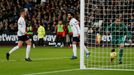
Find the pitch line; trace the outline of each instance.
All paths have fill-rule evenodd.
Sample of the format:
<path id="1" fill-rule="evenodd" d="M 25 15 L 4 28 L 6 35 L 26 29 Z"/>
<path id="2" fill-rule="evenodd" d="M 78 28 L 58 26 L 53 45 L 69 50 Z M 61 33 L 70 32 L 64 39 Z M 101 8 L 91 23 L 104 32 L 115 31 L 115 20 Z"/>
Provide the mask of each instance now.
<path id="1" fill-rule="evenodd" d="M 36 73 L 26 74 L 22 74 L 25 75 L 39 75 L 44 74 L 42 75 L 46 74 L 50 74 L 57 73 L 66 72 L 77 71 L 81 69 L 69 69 L 67 70 L 61 70 L 55 71 L 43 72 Z"/>
<path id="2" fill-rule="evenodd" d="M 28 74 L 21 74 L 24 75 L 43 75 L 48 74 L 59 73 L 66 72 L 77 71 L 81 69 L 69 69 L 67 70 L 61 70 L 55 71 L 43 72 L 34 73 Z M 134 70 L 128 69 L 111 69 L 99 68 L 87 68 L 82 70 L 100 70 L 104 71 L 105 69 L 105 71 L 109 70 L 114 71 L 134 71 Z"/>
<path id="3" fill-rule="evenodd" d="M 134 70 L 132 69 L 112 69 L 100 68 L 87 68 L 84 70 L 98 70 L 102 71 L 100 70 L 104 71 L 108 71 L 106 70 L 113 71 L 128 71 L 128 72 L 132 71 L 133 73 Z"/>

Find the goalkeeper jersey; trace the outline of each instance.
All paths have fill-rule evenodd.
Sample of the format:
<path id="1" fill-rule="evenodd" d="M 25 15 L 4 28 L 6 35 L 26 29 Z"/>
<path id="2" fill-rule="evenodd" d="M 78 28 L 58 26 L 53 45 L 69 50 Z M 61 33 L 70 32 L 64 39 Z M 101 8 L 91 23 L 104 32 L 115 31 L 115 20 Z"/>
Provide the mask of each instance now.
<path id="1" fill-rule="evenodd" d="M 125 23 L 122 22 L 120 25 L 115 25 L 117 24 L 113 23 L 108 27 L 107 28 L 107 32 L 110 32 L 112 34 L 112 38 L 120 38 L 126 36 L 130 39 L 131 39 L 131 35 L 129 31 L 128 32 L 128 28 L 125 24 Z"/>

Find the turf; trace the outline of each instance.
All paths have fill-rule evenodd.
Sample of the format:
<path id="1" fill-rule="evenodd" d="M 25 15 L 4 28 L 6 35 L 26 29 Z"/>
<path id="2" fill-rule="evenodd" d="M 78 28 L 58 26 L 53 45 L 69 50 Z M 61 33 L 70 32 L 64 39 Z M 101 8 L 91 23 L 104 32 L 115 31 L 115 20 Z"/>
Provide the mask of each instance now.
<path id="1" fill-rule="evenodd" d="M 28 62 L 24 61 L 25 55 L 25 47 L 22 48 L 13 53 L 10 58 L 10 61 L 6 61 L 5 57 L 5 53 L 10 49 L 13 47 L 0 47 L 0 75 L 21 75 L 28 74 L 37 75 L 35 74 L 44 75 L 114 75 L 112 74 L 119 75 L 125 75 L 127 74 L 132 75 L 134 72 L 120 71 L 108 71 L 90 70 L 79 70 L 79 59 L 75 60 L 70 60 L 70 58 L 72 55 L 72 49 L 67 48 L 63 48 L 45 47 L 40 47 L 32 48 L 31 53 L 31 57 L 33 61 L 32 62 Z M 87 60 L 90 60 L 86 63 L 88 63 L 88 67 L 94 67 L 94 66 L 90 64 L 94 64 L 98 66 L 99 64 L 103 63 L 103 65 L 109 65 L 106 63 L 100 62 L 95 62 L 96 59 L 96 61 L 99 59 L 96 57 L 94 57 L 94 51 L 96 50 L 89 50 L 92 52 L 91 57 Z M 105 51 L 109 52 L 109 48 L 105 48 Z M 103 48 L 94 48 L 97 50 L 101 50 Z M 108 56 L 107 52 L 106 54 L 102 54 L 105 56 Z M 132 65 L 131 68 L 134 69 L 134 65 Z M 128 59 L 132 61 L 134 59 Z M 106 60 L 109 58 L 104 59 L 102 60 Z M 128 66 L 127 68 L 129 68 Z"/>

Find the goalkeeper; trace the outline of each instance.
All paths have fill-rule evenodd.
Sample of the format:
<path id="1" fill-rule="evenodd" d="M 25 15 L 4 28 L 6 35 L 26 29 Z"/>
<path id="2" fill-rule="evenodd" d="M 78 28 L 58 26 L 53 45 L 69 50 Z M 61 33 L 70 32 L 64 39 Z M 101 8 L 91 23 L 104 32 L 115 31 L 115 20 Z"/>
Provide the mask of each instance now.
<path id="1" fill-rule="evenodd" d="M 122 60 L 124 48 L 125 41 L 126 37 L 127 37 L 130 42 L 132 36 L 131 35 L 129 31 L 128 32 L 128 27 L 126 26 L 124 22 L 121 21 L 121 18 L 116 17 L 115 21 L 108 27 L 107 28 L 106 30 L 108 34 L 109 32 L 112 36 L 112 47 L 113 49 L 112 50 L 116 48 L 114 47 L 118 45 L 120 49 L 119 52 L 119 64 L 122 64 Z"/>

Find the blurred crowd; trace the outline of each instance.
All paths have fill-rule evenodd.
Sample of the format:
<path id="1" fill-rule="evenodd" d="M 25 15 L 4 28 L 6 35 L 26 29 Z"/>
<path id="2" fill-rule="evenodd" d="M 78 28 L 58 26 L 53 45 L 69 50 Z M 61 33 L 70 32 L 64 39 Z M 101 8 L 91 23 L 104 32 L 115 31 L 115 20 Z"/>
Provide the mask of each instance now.
<path id="1" fill-rule="evenodd" d="M 133 29 L 134 32 L 134 0 L 85 0 L 86 2 L 86 8 L 85 12 L 86 16 L 85 21 L 86 19 L 86 25 L 89 25 L 89 31 L 92 30 L 97 32 L 96 30 L 101 30 L 99 31 L 98 32 L 103 31 L 104 33 L 105 28 L 113 22 L 116 17 L 120 17 L 125 24 L 129 26 L 129 28 Z M 101 26 L 96 26 L 93 24 L 100 21 L 101 20 L 102 22 Z"/>
<path id="2" fill-rule="evenodd" d="M 61 20 L 62 20 L 64 25 L 68 25 L 68 22 L 67 13 L 70 12 L 70 11 L 75 13 L 75 17 L 79 20 L 80 16 L 80 0 L 0 0 L 0 32 L 16 32 L 17 30 L 17 21 L 19 17 L 19 10 L 22 8 L 27 8 L 29 12 L 27 19 L 27 24 L 31 24 L 34 28 L 33 28 L 36 33 L 38 27 L 40 24 L 44 25 L 45 28 L 47 32 L 51 32 L 54 33 L 55 31 L 55 27 L 60 19 Z M 131 30 L 134 26 L 134 0 L 84 0 L 86 1 L 85 14 L 86 15 L 85 19 L 85 23 L 89 28 L 89 30 L 94 31 L 103 29 L 104 31 L 106 26 L 113 22 L 116 16 L 120 16 L 127 25 L 131 27 Z M 98 21 L 101 20 L 103 21 L 101 27 L 101 29 L 96 28 L 93 24 Z"/>
<path id="3" fill-rule="evenodd" d="M 47 32 L 53 32 L 54 34 L 55 30 L 55 25 L 57 25 L 58 21 L 61 20 L 62 20 L 64 25 L 68 25 L 67 13 L 71 11 L 71 12 L 75 12 L 75 16 L 78 20 L 79 18 L 80 12 L 79 14 L 80 1 L 78 0 L 0 0 L 0 10 L 1 8 L 0 13 L 0 32 L 2 33 L 7 32 L 5 33 L 12 32 L 16 32 L 17 30 L 17 21 L 19 17 L 19 13 L 20 9 L 25 8 L 27 8 L 29 12 L 29 13 L 26 20 L 27 21 L 27 25 L 31 24 L 32 25 L 35 32 L 36 32 L 38 27 L 40 24 L 44 25 L 45 28 Z"/>

